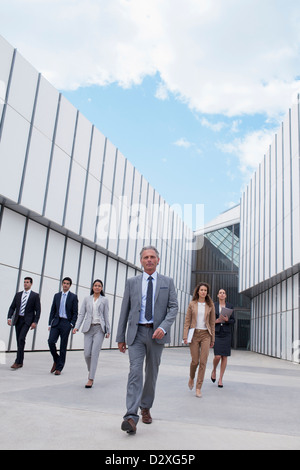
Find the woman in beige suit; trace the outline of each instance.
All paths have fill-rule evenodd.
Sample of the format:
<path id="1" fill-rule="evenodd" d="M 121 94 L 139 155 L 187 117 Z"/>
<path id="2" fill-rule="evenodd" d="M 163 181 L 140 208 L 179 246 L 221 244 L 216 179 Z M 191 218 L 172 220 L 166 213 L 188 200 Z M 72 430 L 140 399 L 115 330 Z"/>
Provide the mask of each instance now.
<path id="1" fill-rule="evenodd" d="M 85 387 L 90 388 L 92 387 L 97 367 L 100 352 L 104 338 L 104 337 L 109 338 L 110 334 L 109 311 L 108 301 L 103 292 L 103 284 L 101 280 L 97 279 L 93 283 L 90 297 L 86 297 L 83 301 L 73 333 L 74 335 L 78 330 L 83 322 L 82 332 L 84 335 L 84 354 L 88 369 L 89 372 L 88 381 Z"/>
<path id="2" fill-rule="evenodd" d="M 196 396 L 200 398 L 202 395 L 201 390 L 204 378 L 209 351 L 214 345 L 215 335 L 215 309 L 214 304 L 209 295 L 209 285 L 201 281 L 195 288 L 192 300 L 189 304 L 185 320 L 184 327 L 183 340 L 185 344 L 188 344 L 188 335 L 190 329 L 195 329 L 191 340 L 189 337 L 190 345 L 191 360 L 190 369 L 190 376 L 188 384 L 189 387 L 192 391 L 194 384 L 194 380 L 197 368 L 199 365 L 196 387 Z"/>

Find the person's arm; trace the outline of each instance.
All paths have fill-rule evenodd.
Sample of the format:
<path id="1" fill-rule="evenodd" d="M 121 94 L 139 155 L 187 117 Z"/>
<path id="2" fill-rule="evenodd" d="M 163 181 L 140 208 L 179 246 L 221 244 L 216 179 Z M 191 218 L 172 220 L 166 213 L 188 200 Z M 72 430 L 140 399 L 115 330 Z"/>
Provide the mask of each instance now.
<path id="1" fill-rule="evenodd" d="M 165 317 L 159 326 L 155 331 L 152 338 L 162 339 L 166 333 L 166 332 L 170 331 L 172 325 L 177 315 L 178 311 L 178 302 L 177 295 L 173 280 L 170 278 L 169 285 L 169 295 L 168 299 L 167 312 Z"/>
<path id="2" fill-rule="evenodd" d="M 127 280 L 125 287 L 125 289 L 121 307 L 121 309 L 118 326 L 116 338 L 116 342 L 118 343 L 118 347 L 120 352 L 125 353 L 126 349 L 126 345 L 125 336 L 127 325 L 130 308 L 130 286 L 128 281 Z"/>

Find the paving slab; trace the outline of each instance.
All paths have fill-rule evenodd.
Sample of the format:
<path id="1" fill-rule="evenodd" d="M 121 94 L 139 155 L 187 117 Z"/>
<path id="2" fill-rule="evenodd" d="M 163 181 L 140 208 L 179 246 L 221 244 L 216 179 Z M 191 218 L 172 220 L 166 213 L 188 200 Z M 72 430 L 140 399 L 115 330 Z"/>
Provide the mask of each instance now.
<path id="1" fill-rule="evenodd" d="M 116 451 L 161 450 L 183 451 L 202 450 L 300 450 L 300 365 L 246 351 L 232 351 L 224 378 L 224 388 L 220 389 L 210 379 L 214 352 L 210 353 L 201 399 L 195 396 L 195 390 L 191 391 L 187 387 L 189 372 L 190 356 L 188 347 L 164 349 L 157 386 L 155 403 L 151 411 L 153 422 L 150 426 L 139 422 L 136 435 L 131 436 L 121 431 L 121 424 L 125 409 L 126 389 L 128 370 L 128 353 L 122 354 L 117 350 L 101 350 L 96 378 L 92 389 L 85 389 L 87 371 L 82 351 L 68 351 L 66 365 L 60 377 L 49 373 L 52 365 L 50 352 L 26 352 L 23 368 L 15 371 L 10 369 L 15 357 L 14 353 L 7 353 L 0 366 L 0 407 L 2 431 L 0 443 L 0 450 L 104 450 L 110 457 Z"/>

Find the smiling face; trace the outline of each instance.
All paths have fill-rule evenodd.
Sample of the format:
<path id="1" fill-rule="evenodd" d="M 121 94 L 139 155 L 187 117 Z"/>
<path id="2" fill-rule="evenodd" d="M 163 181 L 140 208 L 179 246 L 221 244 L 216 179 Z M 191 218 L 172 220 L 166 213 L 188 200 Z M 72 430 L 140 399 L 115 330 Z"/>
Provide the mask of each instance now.
<path id="1" fill-rule="evenodd" d="M 207 295 L 208 291 L 207 287 L 203 285 L 201 285 L 198 291 L 199 298 L 199 302 L 205 302 L 205 299 Z"/>
<path id="2" fill-rule="evenodd" d="M 143 251 L 141 258 L 141 263 L 143 267 L 145 272 L 150 275 L 154 273 L 156 270 L 156 268 L 159 263 L 159 259 L 155 251 L 151 249 L 148 249 Z"/>
<path id="3" fill-rule="evenodd" d="M 94 294 L 99 295 L 101 292 L 103 288 L 103 286 L 99 281 L 95 281 L 95 283 L 93 285 L 93 290 Z"/>

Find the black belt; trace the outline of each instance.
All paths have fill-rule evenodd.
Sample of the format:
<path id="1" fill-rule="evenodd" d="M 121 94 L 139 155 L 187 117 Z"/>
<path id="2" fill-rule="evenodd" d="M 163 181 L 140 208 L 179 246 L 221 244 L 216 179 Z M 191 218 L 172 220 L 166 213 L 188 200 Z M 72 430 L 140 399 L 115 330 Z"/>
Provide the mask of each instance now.
<path id="1" fill-rule="evenodd" d="M 137 324 L 140 326 L 143 326 L 147 328 L 153 328 L 153 323 L 143 323 L 145 324 L 142 323 Z"/>

